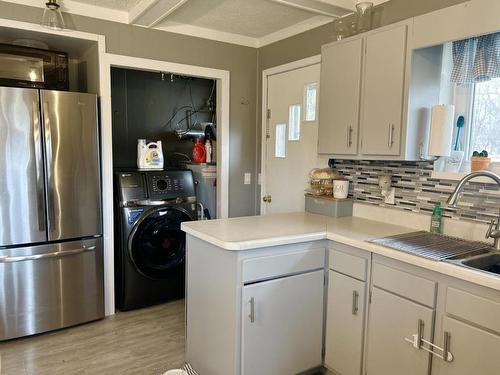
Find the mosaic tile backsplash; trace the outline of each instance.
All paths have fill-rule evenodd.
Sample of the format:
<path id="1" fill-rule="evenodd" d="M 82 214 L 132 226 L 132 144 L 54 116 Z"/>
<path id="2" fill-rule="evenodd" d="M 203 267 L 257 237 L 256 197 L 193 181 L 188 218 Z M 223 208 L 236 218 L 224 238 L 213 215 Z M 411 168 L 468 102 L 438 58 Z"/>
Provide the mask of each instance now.
<path id="1" fill-rule="evenodd" d="M 432 162 L 407 162 L 334 160 L 333 165 L 343 175 L 351 181 L 350 188 L 350 195 L 358 202 L 422 213 L 432 213 L 435 203 L 441 202 L 443 210 L 443 216 L 455 219 L 488 222 L 498 217 L 500 206 L 500 193 L 496 184 L 472 183 L 467 184 L 459 201 L 456 209 L 447 207 L 446 202 L 449 195 L 454 189 L 457 183 L 456 181 L 440 180 L 431 178 L 433 167 Z M 395 205 L 389 205 L 385 204 L 378 185 L 378 178 L 379 174 L 392 174 L 392 186 L 396 188 Z"/>

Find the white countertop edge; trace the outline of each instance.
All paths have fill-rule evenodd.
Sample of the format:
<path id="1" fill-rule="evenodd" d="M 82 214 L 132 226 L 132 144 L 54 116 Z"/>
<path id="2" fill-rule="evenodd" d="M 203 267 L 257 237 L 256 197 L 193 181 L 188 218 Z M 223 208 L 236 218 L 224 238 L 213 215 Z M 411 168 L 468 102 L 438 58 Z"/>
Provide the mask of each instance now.
<path id="1" fill-rule="evenodd" d="M 373 253 L 436 272 L 459 279 L 496 290 L 500 290 L 500 277 L 479 271 L 443 261 L 436 261 L 409 254 L 365 241 L 356 240 L 330 232 L 327 232 L 327 239 L 348 245 Z"/>
<path id="2" fill-rule="evenodd" d="M 304 242 L 321 240 L 326 239 L 326 231 L 277 237 L 264 238 L 246 241 L 233 241 L 235 242 L 222 241 L 210 235 L 194 230 L 190 227 L 184 226 L 182 229 L 188 234 L 225 250 L 234 251 L 238 251 L 254 249 L 275 246 L 291 244 Z"/>

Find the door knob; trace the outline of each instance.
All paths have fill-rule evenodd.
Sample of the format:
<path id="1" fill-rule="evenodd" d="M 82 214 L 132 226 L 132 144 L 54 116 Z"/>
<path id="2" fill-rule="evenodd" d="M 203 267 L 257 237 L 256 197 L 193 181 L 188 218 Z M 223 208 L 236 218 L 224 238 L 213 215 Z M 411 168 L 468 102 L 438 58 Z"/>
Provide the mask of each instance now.
<path id="1" fill-rule="evenodd" d="M 272 198 L 269 194 L 268 196 L 264 196 L 263 199 L 263 201 L 267 203 L 271 203 L 272 199 Z"/>

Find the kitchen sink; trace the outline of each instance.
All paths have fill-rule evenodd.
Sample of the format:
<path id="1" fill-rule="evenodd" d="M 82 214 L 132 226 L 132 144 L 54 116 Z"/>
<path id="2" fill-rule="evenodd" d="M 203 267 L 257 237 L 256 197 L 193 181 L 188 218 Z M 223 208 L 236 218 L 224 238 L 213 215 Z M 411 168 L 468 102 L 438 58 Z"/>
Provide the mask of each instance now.
<path id="1" fill-rule="evenodd" d="M 462 264 L 469 267 L 489 272 L 497 274 L 500 274 L 500 253 L 497 252 L 485 254 L 468 259 L 462 260 Z"/>
<path id="2" fill-rule="evenodd" d="M 463 259 L 460 259 L 449 261 L 460 265 L 471 268 L 495 274 L 500 275 L 500 252 L 492 252 L 483 254 Z"/>

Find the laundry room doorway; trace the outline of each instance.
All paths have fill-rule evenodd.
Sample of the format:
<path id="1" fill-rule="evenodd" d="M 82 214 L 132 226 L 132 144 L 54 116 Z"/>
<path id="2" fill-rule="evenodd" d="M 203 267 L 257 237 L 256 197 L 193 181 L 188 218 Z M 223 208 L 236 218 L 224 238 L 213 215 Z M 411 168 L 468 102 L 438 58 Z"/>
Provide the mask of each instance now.
<path id="1" fill-rule="evenodd" d="M 179 83 L 182 87 L 187 80 L 191 83 L 191 87 L 186 84 L 186 92 L 189 99 L 189 106 L 198 108 L 203 107 L 197 119 L 216 124 L 216 146 L 214 162 L 209 166 L 210 172 L 216 182 L 215 192 L 216 198 L 215 215 L 209 215 L 213 218 L 227 218 L 229 210 L 229 117 L 230 91 L 230 75 L 229 71 L 134 57 L 105 53 L 104 57 L 99 66 L 99 75 L 103 89 L 101 95 L 101 114 L 104 123 L 111 124 L 102 127 L 102 150 L 103 164 L 102 181 L 103 195 L 108 196 L 113 196 L 113 139 L 114 133 L 112 129 L 113 117 L 111 84 L 112 69 L 133 70 L 154 75 L 156 83 Z M 109 254 L 105 259 L 105 305 L 107 314 L 113 314 L 115 310 L 115 259 L 114 255 Z M 174 115 L 176 122 L 170 131 L 174 134 L 178 122 L 185 127 L 187 118 L 186 107 Z M 104 215 L 104 228 L 114 228 L 116 218 L 112 215 Z M 215 105 L 213 120 L 202 117 L 201 112 L 206 110 L 205 115 L 209 116 L 207 105 L 211 100 Z M 107 235 L 105 239 L 106 243 L 111 244 L 115 243 L 115 235 L 113 229 L 106 231 Z M 113 212 L 113 200 L 105 202 L 104 212 Z M 137 147 L 128 146 L 126 152 L 135 158 Z M 196 102 L 197 91 L 205 99 L 203 103 Z M 136 143 L 135 135 L 127 144 L 132 145 Z M 194 106 L 191 102 L 189 89 L 192 90 Z M 137 100 L 143 100 L 142 96 L 136 96 Z M 191 115 L 196 111 L 191 108 Z M 197 117 L 190 117 L 195 122 Z M 167 120 L 164 125 L 169 127 Z M 167 159 L 165 166 L 169 165 Z M 209 97 L 213 90 L 213 96 Z"/>

